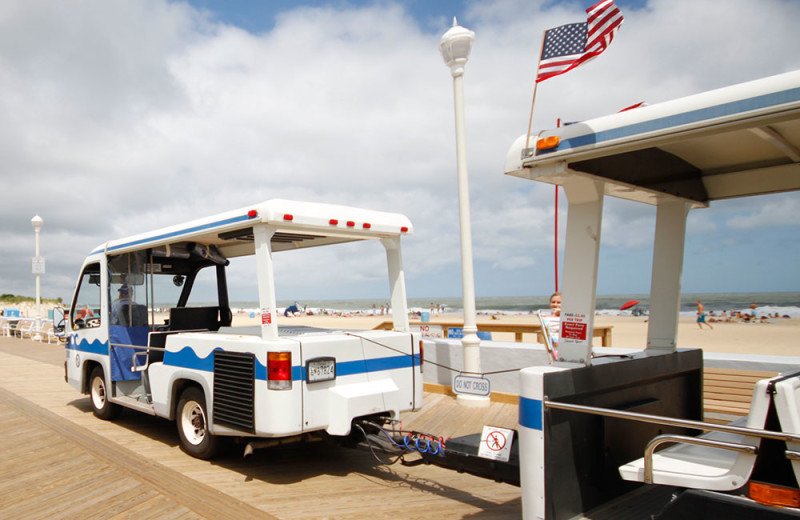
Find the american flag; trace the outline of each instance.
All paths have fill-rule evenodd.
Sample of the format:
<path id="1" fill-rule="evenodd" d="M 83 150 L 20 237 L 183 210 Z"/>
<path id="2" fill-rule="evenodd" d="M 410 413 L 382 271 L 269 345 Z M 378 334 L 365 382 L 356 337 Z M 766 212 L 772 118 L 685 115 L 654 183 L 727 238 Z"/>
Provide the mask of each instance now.
<path id="1" fill-rule="evenodd" d="M 598 56 L 607 48 L 623 21 L 623 16 L 612 0 L 602 0 L 586 10 L 588 15 L 587 22 L 567 24 L 546 31 L 539 66 L 536 82 L 542 81 L 551 77 L 562 74 Z"/>

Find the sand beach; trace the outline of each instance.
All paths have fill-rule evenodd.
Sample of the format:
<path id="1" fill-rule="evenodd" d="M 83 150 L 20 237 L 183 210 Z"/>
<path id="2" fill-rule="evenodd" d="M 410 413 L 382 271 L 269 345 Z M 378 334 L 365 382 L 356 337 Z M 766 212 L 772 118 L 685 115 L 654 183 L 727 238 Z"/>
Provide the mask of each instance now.
<path id="1" fill-rule="evenodd" d="M 678 346 L 700 348 L 707 352 L 791 356 L 800 356 L 800 318 L 776 318 L 754 323 L 728 322 L 712 322 L 713 330 L 698 328 L 695 318 L 691 316 L 680 316 Z M 281 315 L 278 320 L 278 325 L 300 325 L 323 328 L 335 328 L 362 330 L 375 328 L 382 322 L 390 320 L 392 316 L 328 316 L 324 315 L 285 317 Z M 620 316 L 597 316 L 594 324 L 613 326 L 612 335 L 613 346 L 627 348 L 645 348 L 647 333 L 646 317 Z M 482 324 L 538 324 L 538 318 L 531 314 L 478 316 L 478 327 Z M 258 316 L 251 318 L 248 313 L 234 314 L 234 325 L 255 325 L 259 323 Z M 463 321 L 461 314 L 445 314 L 431 318 L 429 323 Z M 492 333 L 492 339 L 499 341 L 514 341 L 514 333 Z M 524 335 L 524 342 L 536 342 L 535 335 Z M 599 346 L 600 339 L 596 338 L 595 343 Z"/>
<path id="2" fill-rule="evenodd" d="M 699 329 L 694 316 L 681 315 L 679 324 L 678 347 L 700 348 L 707 352 L 788 356 L 800 356 L 800 318 L 775 318 L 751 323 L 735 322 L 712 322 L 713 330 L 707 328 Z M 391 315 L 345 314 L 341 316 L 327 315 L 306 315 L 294 317 L 284 317 L 281 313 L 278 317 L 278 325 L 299 325 L 329 329 L 367 330 L 391 320 Z M 647 334 L 647 316 L 612 316 L 602 314 L 595 317 L 595 325 L 612 327 L 612 346 L 625 348 L 645 348 Z M 478 315 L 478 324 L 511 324 L 538 325 L 538 318 L 532 314 L 504 314 Z M 259 325 L 261 319 L 257 314 L 252 317 L 250 312 L 235 312 L 233 326 Z M 429 323 L 462 322 L 463 318 L 460 313 L 434 315 Z M 36 317 L 35 304 L 24 303 L 17 306 L 24 317 Z M 514 342 L 514 333 L 492 332 L 492 340 Z M 46 319 L 48 310 L 54 308 L 54 304 L 42 304 L 42 314 Z M 537 341 L 534 334 L 526 334 L 523 338 L 525 343 Z M 167 314 L 157 314 L 157 322 L 167 318 Z M 600 339 L 595 337 L 595 345 L 600 346 Z"/>

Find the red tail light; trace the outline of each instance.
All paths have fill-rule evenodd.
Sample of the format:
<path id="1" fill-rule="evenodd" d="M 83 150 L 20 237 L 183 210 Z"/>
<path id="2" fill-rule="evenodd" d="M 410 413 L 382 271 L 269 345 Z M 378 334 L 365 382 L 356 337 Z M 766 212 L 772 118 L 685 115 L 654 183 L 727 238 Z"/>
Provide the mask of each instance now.
<path id="1" fill-rule="evenodd" d="M 419 344 L 419 348 L 420 368 L 420 372 L 423 372 L 424 364 L 424 343 L 422 339 L 420 339 Z"/>
<path id="2" fill-rule="evenodd" d="M 288 390 L 292 388 L 292 375 L 291 352 L 268 352 L 267 371 L 268 388 L 274 390 Z"/>

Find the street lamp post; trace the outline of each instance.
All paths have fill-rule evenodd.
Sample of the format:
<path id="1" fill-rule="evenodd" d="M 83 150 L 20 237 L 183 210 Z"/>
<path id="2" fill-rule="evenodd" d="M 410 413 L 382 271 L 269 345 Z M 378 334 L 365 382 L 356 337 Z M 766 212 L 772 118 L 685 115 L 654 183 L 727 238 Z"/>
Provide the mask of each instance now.
<path id="1" fill-rule="evenodd" d="M 475 297 L 468 176 L 466 155 L 463 77 L 464 71 L 475 37 L 474 32 L 458 25 L 455 17 L 452 26 L 443 36 L 438 47 L 446 64 L 450 69 L 453 81 L 455 112 L 457 168 L 462 271 L 462 284 L 464 319 L 462 344 L 464 363 L 464 372 L 474 375 L 481 375 L 480 342 L 477 333 Z M 462 404 L 476 406 L 489 406 L 489 397 L 459 394 L 457 398 Z"/>
<path id="2" fill-rule="evenodd" d="M 33 339 L 37 340 L 41 339 L 40 335 L 41 327 L 41 291 L 40 280 L 41 276 L 44 272 L 44 259 L 40 255 L 40 233 L 43 223 L 43 219 L 37 214 L 30 220 L 35 232 L 35 255 L 32 261 L 32 271 L 36 279 L 36 333 Z"/>

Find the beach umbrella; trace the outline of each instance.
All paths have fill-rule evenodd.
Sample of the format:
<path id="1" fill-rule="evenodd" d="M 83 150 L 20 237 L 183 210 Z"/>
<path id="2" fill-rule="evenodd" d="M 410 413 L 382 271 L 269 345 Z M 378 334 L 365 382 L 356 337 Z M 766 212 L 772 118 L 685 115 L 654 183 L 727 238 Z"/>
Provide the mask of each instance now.
<path id="1" fill-rule="evenodd" d="M 630 308 L 640 303 L 638 300 L 630 300 L 622 305 L 620 309 L 621 310 L 625 310 Z"/>

